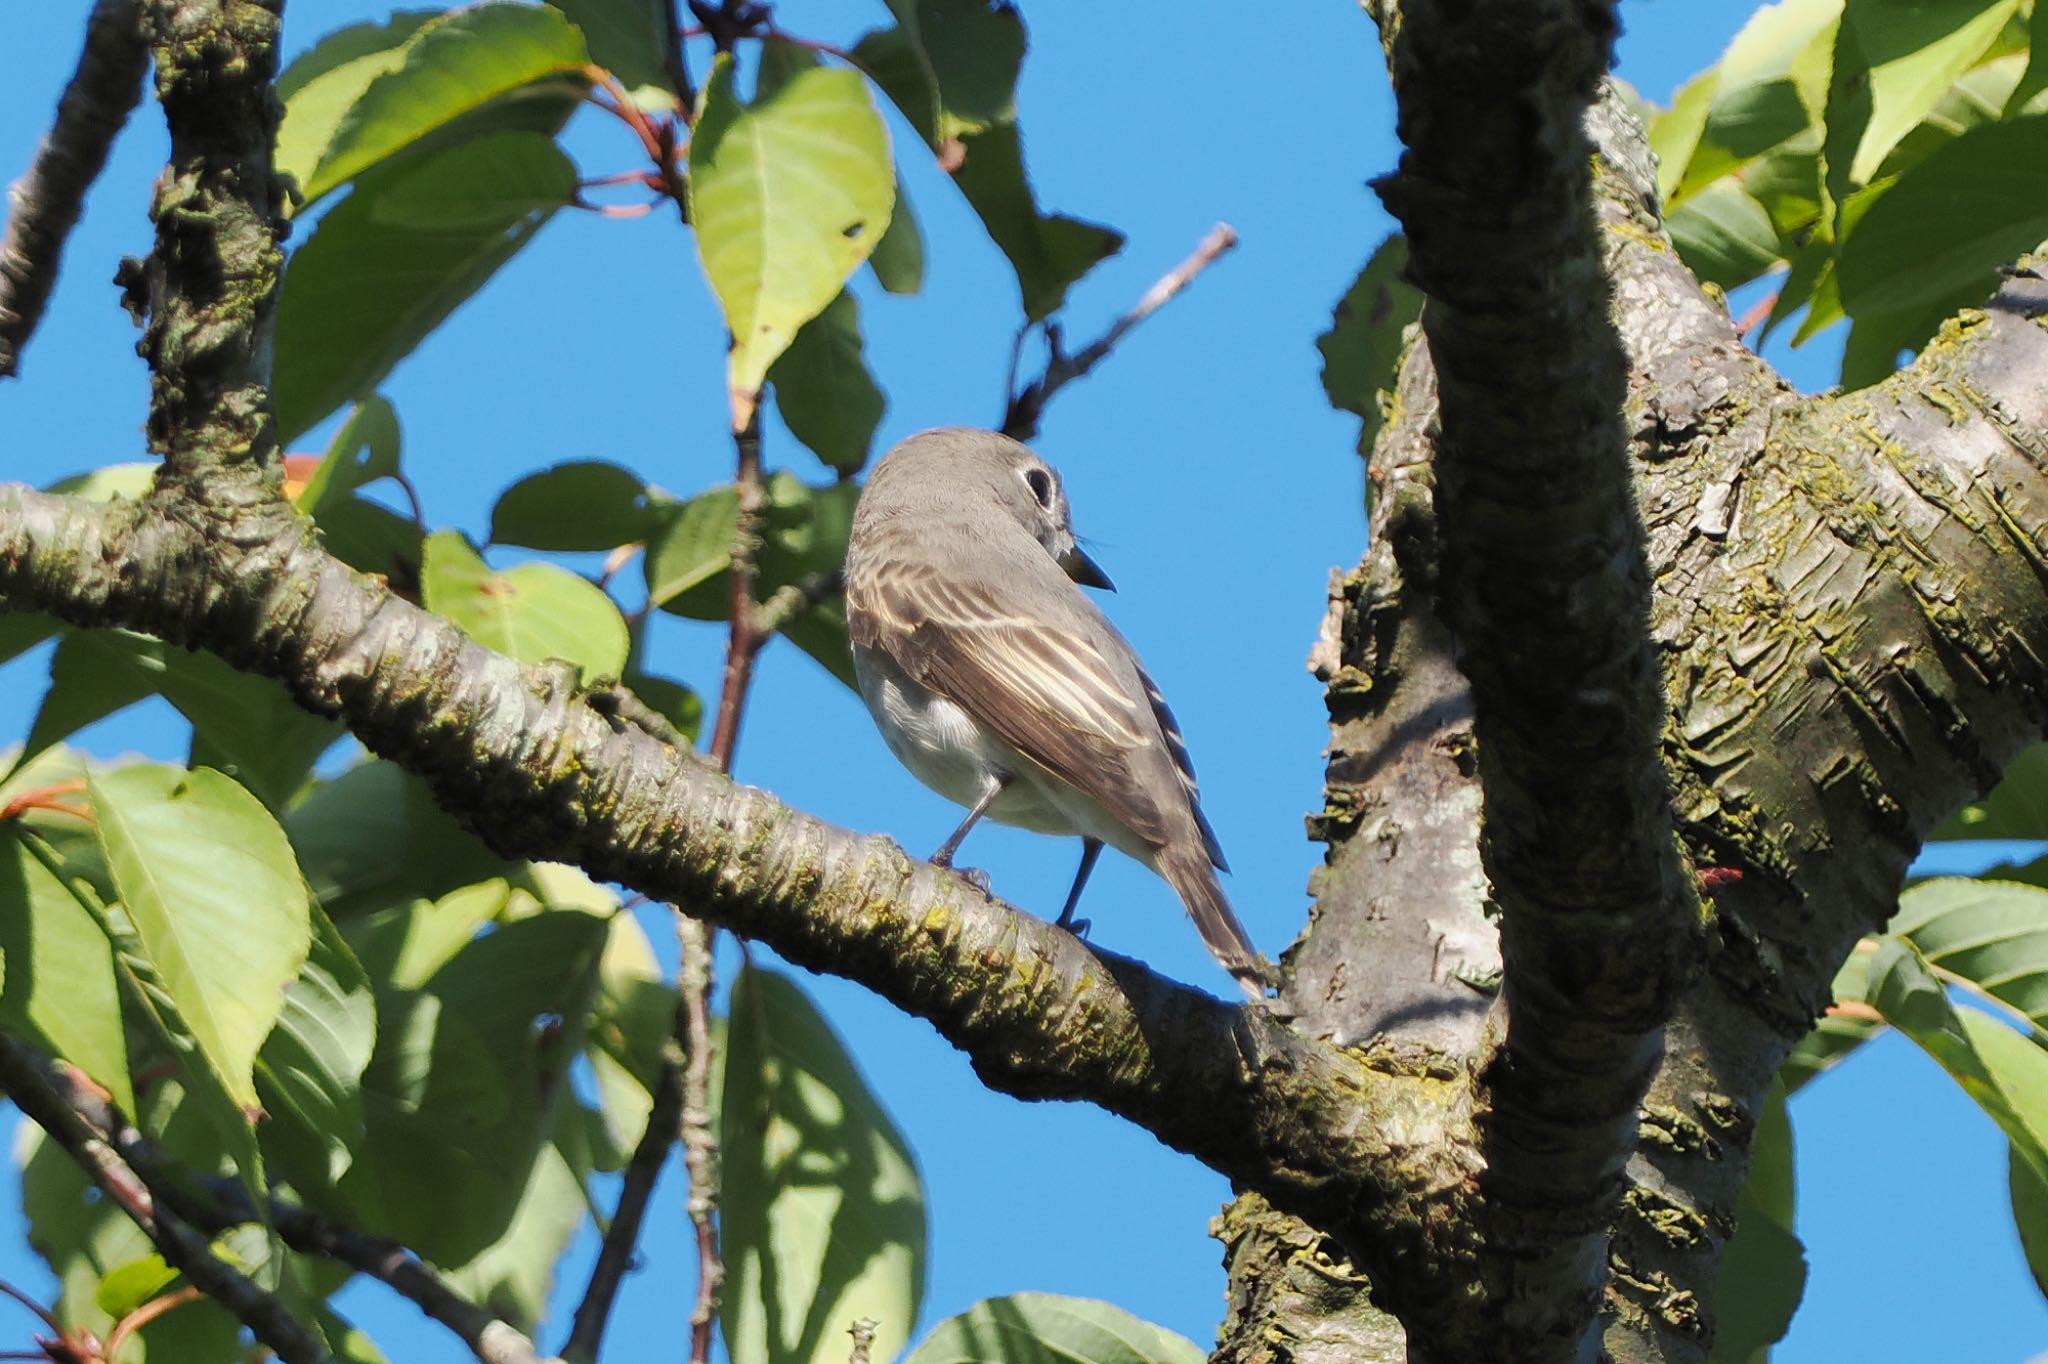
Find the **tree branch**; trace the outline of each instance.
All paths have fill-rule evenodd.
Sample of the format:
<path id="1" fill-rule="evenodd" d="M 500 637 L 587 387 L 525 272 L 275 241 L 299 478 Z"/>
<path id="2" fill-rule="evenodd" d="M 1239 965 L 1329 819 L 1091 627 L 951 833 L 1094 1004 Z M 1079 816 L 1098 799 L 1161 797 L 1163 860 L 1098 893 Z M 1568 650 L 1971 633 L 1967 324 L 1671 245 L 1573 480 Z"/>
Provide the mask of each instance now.
<path id="1" fill-rule="evenodd" d="M 1238 236 L 1228 224 L 1219 223 L 1207 234 L 1194 252 L 1160 279 L 1100 337 L 1072 357 L 1063 353 L 1059 330 L 1049 325 L 1046 333 L 1051 353 L 1042 376 L 1009 397 L 1000 431 L 1014 439 L 1027 443 L 1038 434 L 1045 406 L 1063 386 L 1090 373 L 1128 333 L 1190 284 L 1203 270 L 1238 244 Z"/>
<path id="2" fill-rule="evenodd" d="M 0 244 L 0 378 L 18 373 L 20 355 L 37 327 L 59 272 L 64 244 L 81 211 L 86 192 L 103 167 L 113 141 L 139 99 L 149 54 L 141 32 L 139 0 L 97 0 L 87 23 L 84 45 L 75 71 L 61 96 L 52 128 L 44 138 L 28 171 L 10 187 L 8 228 Z"/>
<path id="3" fill-rule="evenodd" d="M 913 861 L 886 839 L 857 837 L 787 808 L 632 729 L 619 730 L 584 702 L 325 556 L 302 526 L 293 541 L 228 547 L 156 505 L 99 504 L 0 486 L 0 600 L 85 625 L 125 624 L 213 651 L 235 666 L 277 677 L 309 710 L 343 717 L 366 746 L 424 777 L 441 803 L 497 848 L 573 863 L 772 947 L 792 963 L 858 980 L 923 1018 L 969 1055 L 985 1084 L 1020 1097 L 1086 1099 L 1133 1120 L 1168 1143 L 1346 1235 L 1370 1262 L 1389 1262 L 1394 1289 L 1455 1279 L 1470 1270 L 1456 1244 L 1435 1244 L 1471 1166 L 1440 1131 L 1443 1073 L 1413 1054 L 1371 1059 L 1295 1035 L 1262 1011 L 1226 1005 L 991 899 L 951 872 Z"/>
<path id="4" fill-rule="evenodd" d="M 63 1098 L 40 1056 L 13 1038 L 0 1033 L 0 1088 L 79 1165 L 88 1177 L 139 1227 L 170 1265 L 252 1331 L 256 1338 L 289 1364 L 334 1364 L 323 1344 L 274 1297 L 229 1264 L 212 1253 L 207 1237 L 163 1204 L 116 1149 L 108 1133 L 93 1129 Z"/>
<path id="5" fill-rule="evenodd" d="M 1440 427 L 1435 465 L 1443 602 L 1471 686 L 1485 814 L 1482 856 L 1501 915 L 1504 983 L 1478 1076 L 1473 1124 L 1486 1158 L 1483 1261 L 1496 1281 L 1498 1317 L 1466 1316 L 1476 1336 L 1424 1347 L 1528 1361 L 1592 1359 L 1608 1222 L 1635 1136 L 1635 1108 L 1660 1054 L 1661 1030 L 1697 957 L 1701 909 L 1673 833 L 1659 739 L 1667 705 L 1648 635 L 1649 585 L 1622 420 L 1627 362 L 1610 318 L 1612 296 L 1593 215 L 1583 117 L 1605 71 L 1616 26 L 1610 4 L 1407 3 L 1389 52 L 1406 152 L 1379 192 L 1408 232 L 1411 277 L 1429 295 L 1422 319 L 1437 377 Z"/>

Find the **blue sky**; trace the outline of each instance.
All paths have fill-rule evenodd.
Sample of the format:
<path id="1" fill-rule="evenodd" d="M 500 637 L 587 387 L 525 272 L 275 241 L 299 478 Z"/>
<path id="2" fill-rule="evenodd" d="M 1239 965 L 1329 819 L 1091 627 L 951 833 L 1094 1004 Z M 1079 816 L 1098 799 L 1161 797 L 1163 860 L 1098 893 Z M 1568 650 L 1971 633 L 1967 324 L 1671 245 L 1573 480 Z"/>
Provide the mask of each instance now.
<path id="1" fill-rule="evenodd" d="M 1319 849 L 1302 838 L 1301 814 L 1319 806 L 1324 710 L 1302 662 L 1319 620 L 1328 569 L 1356 562 L 1364 537 L 1354 419 L 1326 407 L 1313 343 L 1340 292 L 1389 224 L 1364 182 L 1393 164 L 1392 111 L 1371 25 L 1341 0 L 1266 10 L 1190 0 L 1174 4 L 1026 5 L 1033 41 L 1020 98 L 1029 162 L 1044 204 L 1121 227 L 1130 243 L 1072 294 L 1068 333 L 1088 340 L 1222 219 L 1244 243 L 1052 406 L 1037 448 L 1064 471 L 1078 524 L 1122 589 L 1107 605 L 1176 706 L 1201 773 L 1208 810 L 1237 872 L 1228 884 L 1257 944 L 1276 956 L 1299 926 Z M 681 494 L 730 477 L 722 388 L 724 334 L 687 237 L 664 212 L 625 222 L 567 212 L 385 385 L 405 427 L 406 461 L 434 523 L 483 535 L 494 493 L 524 472 L 566 459 L 610 458 Z M 1028 1289 L 1101 1296 L 1206 1343 L 1223 1309 L 1219 1247 L 1203 1234 L 1228 1185 L 1129 1126 L 1077 1105 L 1026 1105 L 988 1093 L 932 1030 L 838 981 L 814 986 L 924 1165 L 932 1227 L 926 1325 L 985 1296 Z M 2048 1347 L 2048 1315 L 2026 1274 L 2005 1208 L 2003 1143 L 1957 1089 L 1909 1045 L 1889 1036 L 1796 1099 L 1802 1233 L 1814 1266 L 1806 1301 L 1779 1364 L 1957 1358 L 2015 1364 Z M 75 237 L 50 315 L 0 402 L 7 477 L 38 482 L 139 455 L 146 380 L 110 281 L 118 257 L 147 249 L 146 194 L 165 150 L 160 118 L 146 107 L 125 135 Z M 996 421 L 1018 304 L 1009 270 L 936 169 L 908 154 L 907 185 L 927 234 L 928 286 L 919 298 L 863 297 L 869 359 L 890 398 L 881 445 L 930 425 Z M 825 817 L 929 852 L 958 816 L 892 762 L 854 698 L 792 647 L 765 655 L 738 761 L 739 776 Z M 1115 854 L 1105 858 L 1086 901 L 1097 941 L 1215 990 L 1227 990 L 1163 883 Z M 14 6 L 0 89 L 0 175 L 24 167 L 75 56 L 82 4 Z M 1619 70 L 1654 100 L 1713 59 L 1747 13 L 1742 7 L 1630 0 Z M 672 1170 L 658 1197 L 645 1270 L 629 1283 L 612 1341 L 614 1358 L 672 1358 L 689 1260 L 681 1247 L 681 1183 Z M 1051 912 L 1072 872 L 1073 845 L 984 825 L 963 855 L 1014 902 Z M 466 1350 L 369 1289 L 347 1302 L 392 1354 L 420 1364 L 468 1359 Z M 653 647 L 656 667 L 713 691 L 722 632 L 669 621 Z M 884 5 L 792 1 L 777 8 L 789 31 L 843 41 L 887 17 Z M 95 752 L 181 752 L 165 711 L 146 707 L 89 734 Z M 634 167 L 637 148 L 617 124 L 584 115 L 567 138 L 586 175 Z M 290 0 L 286 50 L 387 8 L 354 0 Z M 49 1277 L 20 1243 L 16 1187 L 0 1179 L 0 1276 L 41 1292 Z M 0 673 L 0 741 L 24 733 L 41 680 L 35 658 Z M 1826 384 L 1835 350 L 1822 341 L 1788 367 L 1804 387 Z M 771 428 L 768 464 L 820 478 L 814 459 Z M 27 1318 L 0 1328 L 0 1349 L 26 1342 Z M 584 1246 L 565 1291 L 580 1291 Z"/>

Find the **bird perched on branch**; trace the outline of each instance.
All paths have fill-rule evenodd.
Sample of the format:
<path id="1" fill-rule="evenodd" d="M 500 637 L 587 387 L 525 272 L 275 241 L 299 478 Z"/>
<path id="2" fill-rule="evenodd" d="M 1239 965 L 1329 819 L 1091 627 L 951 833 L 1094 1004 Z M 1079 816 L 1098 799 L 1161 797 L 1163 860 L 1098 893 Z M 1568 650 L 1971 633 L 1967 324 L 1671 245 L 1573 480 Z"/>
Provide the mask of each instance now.
<path id="1" fill-rule="evenodd" d="M 1199 803 L 1196 782 L 1179 727 L 1131 647 L 1076 583 L 1114 590 L 1100 568 L 1077 545 L 1060 476 L 1027 447 L 998 433 L 946 427 L 912 436 L 892 449 L 873 471 L 854 514 L 846 562 L 846 607 L 860 691 L 892 752 L 924 783 L 969 811 L 931 860 L 944 867 L 981 817 L 1045 833 L 1081 836 L 1083 856 L 1058 924 L 1079 930 L 1073 911 L 1104 843 L 1116 847 L 1153 869 L 1174 887 L 1210 951 L 1255 999 L 1264 997 L 1264 971 L 1216 876 L 1227 864 Z"/>

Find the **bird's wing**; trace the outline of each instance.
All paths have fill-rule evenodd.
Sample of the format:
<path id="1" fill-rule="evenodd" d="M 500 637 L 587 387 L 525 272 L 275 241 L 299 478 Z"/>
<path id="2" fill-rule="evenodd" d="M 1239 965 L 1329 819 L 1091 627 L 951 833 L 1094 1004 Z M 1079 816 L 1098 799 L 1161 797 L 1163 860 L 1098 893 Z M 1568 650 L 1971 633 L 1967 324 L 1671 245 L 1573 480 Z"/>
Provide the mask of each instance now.
<path id="1" fill-rule="evenodd" d="M 1004 591 L 990 578 L 941 578 L 923 564 L 882 556 L 847 587 L 854 642 L 883 650 L 918 683 L 955 703 L 1021 754 L 1089 797 L 1149 843 L 1165 843 L 1175 829 L 1159 783 L 1171 770 L 1152 707 L 1131 684 L 1140 673 L 1128 648 L 1105 622 L 1089 620 L 1092 607 L 1047 559 L 1045 585 L 1074 596 L 1046 620 L 1023 617 L 1003 603 L 1015 590 Z"/>
<path id="2" fill-rule="evenodd" d="M 1166 744 L 1186 796 L 1188 806 L 1202 838 L 1205 850 L 1212 865 L 1227 872 L 1229 867 L 1216 836 L 1201 807 L 1198 784 L 1183 735 L 1161 692 L 1146 670 L 1133 656 L 1139 680 Z"/>

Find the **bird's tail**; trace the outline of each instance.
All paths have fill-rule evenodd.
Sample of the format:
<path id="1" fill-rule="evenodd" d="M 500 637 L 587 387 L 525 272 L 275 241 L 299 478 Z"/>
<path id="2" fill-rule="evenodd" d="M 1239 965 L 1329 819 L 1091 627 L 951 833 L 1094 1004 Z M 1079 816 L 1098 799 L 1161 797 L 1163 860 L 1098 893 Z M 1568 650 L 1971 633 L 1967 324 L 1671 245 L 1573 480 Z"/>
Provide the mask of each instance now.
<path id="1" fill-rule="evenodd" d="M 1188 848 L 1167 850 L 1158 854 L 1157 869 L 1179 895 L 1201 937 L 1213 956 L 1241 983 L 1255 1000 L 1264 998 L 1266 988 L 1272 983 L 1222 888 L 1205 851 L 1198 845 Z"/>

